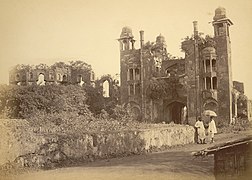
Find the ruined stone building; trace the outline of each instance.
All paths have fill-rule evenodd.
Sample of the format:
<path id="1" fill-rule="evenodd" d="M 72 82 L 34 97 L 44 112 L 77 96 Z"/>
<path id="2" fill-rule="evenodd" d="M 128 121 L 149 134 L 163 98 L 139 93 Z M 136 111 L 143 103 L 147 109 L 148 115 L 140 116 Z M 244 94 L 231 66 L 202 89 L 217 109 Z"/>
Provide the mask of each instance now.
<path id="1" fill-rule="evenodd" d="M 95 73 L 92 71 L 91 66 L 82 61 L 77 61 L 77 65 L 69 65 L 62 62 L 56 63 L 50 67 L 44 64 L 36 65 L 38 66 L 22 65 L 17 65 L 10 70 L 9 75 L 9 84 L 14 85 L 19 85 L 23 86 L 30 85 L 46 85 L 55 84 L 70 85 L 68 84 L 84 86 L 85 85 L 95 87 L 99 89 L 103 96 L 105 102 L 109 102 L 113 100 L 118 103 L 120 98 L 119 82 L 115 76 L 113 77 L 110 75 L 104 75 L 98 79 L 95 79 Z M 78 66 L 78 62 L 82 65 Z"/>
<path id="2" fill-rule="evenodd" d="M 218 119 L 229 123 L 232 117 L 237 115 L 237 103 L 234 98 L 232 100 L 233 86 L 231 64 L 231 45 L 229 29 L 233 23 L 226 15 L 226 9 L 219 7 L 215 11 L 212 23 L 214 31 L 214 37 L 207 36 L 203 38 L 198 31 L 197 22 L 193 22 L 194 31 L 191 38 L 187 37 L 181 44 L 182 51 L 185 53 L 185 58 L 173 58 L 167 51 L 167 47 L 165 39 L 162 35 L 157 36 L 154 43 L 144 42 L 144 31 L 140 31 L 140 48 L 136 49 L 134 45 L 135 41 L 131 28 L 124 27 L 118 40 L 120 45 L 120 66 L 121 88 L 121 103 L 130 104 L 134 113 L 137 118 L 153 122 L 164 122 L 168 123 L 172 121 L 181 124 L 194 123 L 197 116 L 201 115 L 203 111 L 209 109 L 215 111 L 218 115 Z"/>
<path id="3" fill-rule="evenodd" d="M 9 73 L 9 84 L 20 85 L 30 85 L 35 84 L 39 85 L 52 84 L 78 84 L 82 85 L 84 83 L 93 83 L 95 79 L 95 75 L 93 71 L 91 69 L 87 68 L 74 68 L 70 66 L 64 66 L 60 67 L 52 65 L 50 67 L 44 64 L 40 64 L 42 65 L 34 66 L 22 65 L 20 66 L 18 65 L 11 69 Z"/>

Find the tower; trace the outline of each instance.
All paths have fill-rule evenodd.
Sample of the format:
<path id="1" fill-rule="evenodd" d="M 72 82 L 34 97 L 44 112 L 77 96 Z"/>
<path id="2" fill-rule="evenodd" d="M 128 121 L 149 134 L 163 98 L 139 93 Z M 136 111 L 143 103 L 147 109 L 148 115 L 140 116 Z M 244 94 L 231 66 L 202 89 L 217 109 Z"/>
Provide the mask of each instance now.
<path id="1" fill-rule="evenodd" d="M 120 89 L 121 101 L 122 104 L 130 104 L 131 107 L 137 119 L 139 119 L 141 115 L 141 109 L 142 105 L 141 104 L 142 100 L 141 93 L 141 60 L 141 53 L 139 49 L 135 49 L 134 45 L 135 41 L 132 32 L 131 28 L 127 27 L 123 27 L 121 33 L 120 37 L 118 40 L 120 44 L 120 75 L 121 85 Z M 141 39 L 140 43 L 143 44 L 143 39 Z"/>
<path id="2" fill-rule="evenodd" d="M 215 15 L 213 18 L 213 22 L 212 22 L 214 29 L 214 40 L 216 43 L 216 53 L 217 79 L 218 113 L 220 118 L 224 120 L 225 119 L 230 121 L 232 117 L 232 87 L 233 85 L 232 80 L 231 57 L 231 45 L 229 29 L 230 26 L 233 25 L 232 21 L 226 17 L 226 12 L 225 8 L 220 7 L 215 10 Z"/>

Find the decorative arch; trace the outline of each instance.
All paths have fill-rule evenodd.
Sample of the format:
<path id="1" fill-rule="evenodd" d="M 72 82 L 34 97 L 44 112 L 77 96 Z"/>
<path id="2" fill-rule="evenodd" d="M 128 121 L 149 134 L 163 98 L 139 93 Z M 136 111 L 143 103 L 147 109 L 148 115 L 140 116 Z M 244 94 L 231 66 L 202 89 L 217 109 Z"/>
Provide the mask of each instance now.
<path id="1" fill-rule="evenodd" d="M 101 87 L 104 94 L 104 97 L 110 97 L 112 96 L 113 86 L 113 79 L 108 75 L 102 77 L 101 78 L 98 83 L 99 83 L 100 87 Z"/>
<path id="2" fill-rule="evenodd" d="M 138 103 L 134 102 L 135 101 L 131 101 L 128 103 L 130 106 L 131 111 L 133 114 L 133 118 L 137 120 L 140 120 L 141 118 L 141 109 Z"/>

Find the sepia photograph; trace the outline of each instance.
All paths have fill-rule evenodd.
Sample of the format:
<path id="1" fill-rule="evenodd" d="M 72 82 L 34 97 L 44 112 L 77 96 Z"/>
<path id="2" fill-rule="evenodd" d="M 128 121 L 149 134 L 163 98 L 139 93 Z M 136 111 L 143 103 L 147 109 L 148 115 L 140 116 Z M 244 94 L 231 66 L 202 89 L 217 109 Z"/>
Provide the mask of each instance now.
<path id="1" fill-rule="evenodd" d="M 252 82 L 249 74 L 252 70 L 252 59 L 250 53 L 252 49 L 252 1 L 248 0 L 126 0 L 0 0 L 0 180 L 219 180 L 250 180 L 252 176 Z"/>

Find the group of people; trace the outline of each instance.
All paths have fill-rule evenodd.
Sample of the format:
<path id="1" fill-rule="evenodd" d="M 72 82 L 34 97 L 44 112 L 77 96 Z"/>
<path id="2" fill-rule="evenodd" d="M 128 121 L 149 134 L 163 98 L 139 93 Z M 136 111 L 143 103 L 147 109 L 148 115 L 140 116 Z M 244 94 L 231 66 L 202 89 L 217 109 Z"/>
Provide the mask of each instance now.
<path id="1" fill-rule="evenodd" d="M 214 117 L 212 116 L 210 116 L 210 120 L 208 124 L 209 125 L 205 127 L 205 126 L 203 122 L 201 117 L 198 117 L 197 121 L 196 121 L 195 125 L 197 136 L 197 143 L 202 144 L 206 144 L 206 131 L 208 135 L 208 136 L 210 139 L 210 143 L 213 143 L 214 141 L 214 134 L 218 133 L 217 132 L 217 129 L 215 124 Z M 207 132 L 206 130 L 207 128 Z"/>

